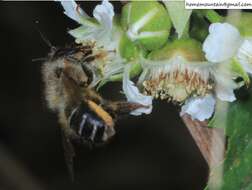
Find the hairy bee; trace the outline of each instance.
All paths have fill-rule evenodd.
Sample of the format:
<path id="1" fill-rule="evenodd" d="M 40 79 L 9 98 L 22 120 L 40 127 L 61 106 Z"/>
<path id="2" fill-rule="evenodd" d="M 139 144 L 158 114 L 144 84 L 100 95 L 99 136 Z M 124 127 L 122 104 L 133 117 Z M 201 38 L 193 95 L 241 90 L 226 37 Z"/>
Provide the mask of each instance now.
<path id="1" fill-rule="evenodd" d="M 121 114 L 126 114 L 138 108 L 142 107 L 142 105 L 120 101 L 116 102 L 103 99 L 94 89 L 92 84 L 93 74 L 92 61 L 101 57 L 99 54 L 94 55 L 93 50 L 94 44 L 88 44 L 86 45 L 75 45 L 63 48 L 57 48 L 53 47 L 46 62 L 42 65 L 42 73 L 45 86 L 45 97 L 48 104 L 49 108 L 58 114 L 59 122 L 62 130 L 63 138 L 63 144 L 65 151 L 66 162 L 71 175 L 73 179 L 73 158 L 75 154 L 73 144 L 73 142 L 95 146 L 107 142 L 115 133 L 114 127 L 117 119 Z"/>

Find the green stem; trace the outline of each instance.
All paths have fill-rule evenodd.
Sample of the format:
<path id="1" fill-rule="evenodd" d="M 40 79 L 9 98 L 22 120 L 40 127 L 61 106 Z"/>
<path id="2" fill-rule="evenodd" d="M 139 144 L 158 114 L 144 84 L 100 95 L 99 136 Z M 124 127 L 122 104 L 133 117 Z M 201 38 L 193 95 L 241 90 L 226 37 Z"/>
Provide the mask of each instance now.
<path id="1" fill-rule="evenodd" d="M 204 10 L 200 13 L 204 13 L 203 14 L 211 23 L 222 22 L 224 21 L 224 17 L 220 15 L 214 10 Z"/>

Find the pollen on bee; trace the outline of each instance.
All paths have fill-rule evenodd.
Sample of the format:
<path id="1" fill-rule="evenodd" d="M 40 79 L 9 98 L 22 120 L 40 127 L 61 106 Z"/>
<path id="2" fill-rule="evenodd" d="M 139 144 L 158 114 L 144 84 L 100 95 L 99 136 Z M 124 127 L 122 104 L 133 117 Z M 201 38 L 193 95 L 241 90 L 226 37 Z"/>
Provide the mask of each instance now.
<path id="1" fill-rule="evenodd" d="M 107 126 L 112 127 L 114 127 L 114 123 L 113 119 L 102 107 L 98 105 L 94 102 L 90 100 L 89 99 L 88 104 L 91 110 L 95 112 L 107 125 Z"/>

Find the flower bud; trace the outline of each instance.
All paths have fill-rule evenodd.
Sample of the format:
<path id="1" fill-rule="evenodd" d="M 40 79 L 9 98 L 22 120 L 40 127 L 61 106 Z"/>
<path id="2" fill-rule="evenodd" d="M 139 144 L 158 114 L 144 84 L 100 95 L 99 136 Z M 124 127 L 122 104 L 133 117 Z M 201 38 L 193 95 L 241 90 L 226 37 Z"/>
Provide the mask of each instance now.
<path id="1" fill-rule="evenodd" d="M 187 60 L 189 62 L 198 62 L 203 61 L 205 60 L 204 55 L 203 51 L 202 53 L 202 48 L 201 44 L 197 41 L 192 39 L 182 39 L 180 40 L 176 40 L 172 42 L 167 43 L 167 45 L 161 49 L 154 51 L 149 54 L 149 58 L 151 59 L 158 60 L 170 59 L 174 57 L 175 56 L 180 56 Z"/>
<path id="2" fill-rule="evenodd" d="M 120 40 L 119 46 L 119 50 L 121 57 L 126 59 L 128 61 L 132 61 L 139 57 L 139 48 L 131 41 L 130 40 L 127 36 L 126 34 L 123 34 Z"/>
<path id="3" fill-rule="evenodd" d="M 121 22 L 123 27 L 127 34 L 130 40 L 142 46 L 148 50 L 154 50 L 159 48 L 163 46 L 167 41 L 168 37 L 170 33 L 171 26 L 172 26 L 170 18 L 167 11 L 163 5 L 158 2 L 154 1 L 148 1 L 144 2 L 138 1 L 135 1 L 128 3 L 123 7 L 122 14 Z"/>

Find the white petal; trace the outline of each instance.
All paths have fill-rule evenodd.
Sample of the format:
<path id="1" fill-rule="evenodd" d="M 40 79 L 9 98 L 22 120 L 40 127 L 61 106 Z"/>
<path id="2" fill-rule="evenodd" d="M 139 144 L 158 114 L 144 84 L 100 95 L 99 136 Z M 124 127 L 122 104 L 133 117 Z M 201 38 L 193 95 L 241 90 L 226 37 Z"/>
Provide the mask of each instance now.
<path id="1" fill-rule="evenodd" d="M 233 26 L 227 23 L 223 23 L 223 24 L 219 23 L 215 23 L 210 25 L 209 32 L 210 33 L 206 39 L 203 45 L 203 51 L 205 52 L 207 60 L 215 63 L 224 61 L 229 59 L 235 56 L 237 51 L 241 44 L 242 40 L 242 39 L 238 30 Z"/>
<path id="2" fill-rule="evenodd" d="M 102 3 L 102 4 L 96 6 L 93 12 L 93 15 L 102 26 L 103 27 L 109 30 L 111 30 L 112 29 L 114 13 L 114 9 L 112 4 L 107 1 L 109 0 L 103 0 Z"/>
<path id="3" fill-rule="evenodd" d="M 215 106 L 215 102 L 216 102 L 213 96 L 211 95 L 206 95 L 205 97 L 201 97 L 193 98 L 188 99 L 182 107 L 180 115 L 183 116 L 184 114 L 188 114 L 193 118 L 191 119 L 196 119 L 200 121 L 203 121 L 210 118 L 214 112 Z"/>
<path id="4" fill-rule="evenodd" d="M 239 61 L 243 67 L 245 71 L 251 74 L 252 74 L 252 39 L 245 39 L 238 52 L 237 57 Z"/>
<path id="5" fill-rule="evenodd" d="M 81 43 L 87 41 L 96 41 L 97 46 L 102 46 L 109 50 L 113 50 L 118 47 L 117 46 L 117 41 L 115 42 L 114 31 L 112 31 L 114 11 L 112 4 L 107 1 L 109 0 L 103 0 L 102 3 L 96 6 L 93 12 L 93 16 L 95 17 L 98 22 L 98 23 L 94 22 L 88 18 L 91 18 L 80 8 L 78 6 L 73 0 L 67 1 L 60 0 L 62 5 L 65 10 L 65 14 L 74 20 L 83 25 L 73 30 L 68 31 L 72 36 L 76 38 L 76 43 Z"/>
<path id="6" fill-rule="evenodd" d="M 69 31 L 70 34 L 79 41 L 92 40 L 94 39 L 97 29 L 98 28 L 86 26 L 81 26 L 77 28 Z"/>
<path id="7" fill-rule="evenodd" d="M 234 93 L 234 89 L 230 88 L 227 87 L 220 84 L 218 86 L 218 83 L 215 89 L 216 94 L 219 99 L 223 101 L 225 101 L 232 102 L 236 100 L 235 94 Z"/>
<path id="8" fill-rule="evenodd" d="M 215 70 L 211 73 L 214 75 L 216 85 L 215 90 L 215 92 L 218 98 L 223 101 L 234 102 L 232 101 L 236 100 L 234 93 L 234 89 L 238 88 L 238 86 L 234 81 L 233 79 L 234 77 L 233 73 L 231 71 L 229 62 L 224 62 L 220 64 L 215 68 L 212 68 Z"/>
<path id="9" fill-rule="evenodd" d="M 143 114 L 143 113 L 147 114 L 151 113 L 152 109 L 152 99 L 154 99 L 150 96 L 147 96 L 140 93 L 139 90 L 130 79 L 129 75 L 130 71 L 130 65 L 126 65 L 125 68 L 123 78 L 123 90 L 126 96 L 128 102 L 137 103 L 144 105 L 147 108 L 140 108 L 131 112 L 132 115 L 136 115 L 137 116 Z"/>
<path id="10" fill-rule="evenodd" d="M 67 0 L 69 1 L 64 0 L 60 0 L 61 4 L 63 7 L 65 11 L 64 14 L 65 14 L 72 19 L 80 23 L 82 23 L 82 21 L 80 21 L 84 18 L 82 17 L 88 17 L 86 18 L 90 17 L 79 7 L 78 6 L 74 0 Z"/>

